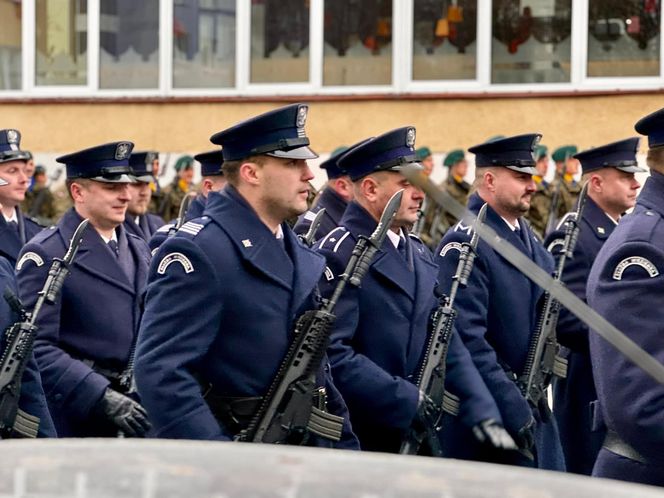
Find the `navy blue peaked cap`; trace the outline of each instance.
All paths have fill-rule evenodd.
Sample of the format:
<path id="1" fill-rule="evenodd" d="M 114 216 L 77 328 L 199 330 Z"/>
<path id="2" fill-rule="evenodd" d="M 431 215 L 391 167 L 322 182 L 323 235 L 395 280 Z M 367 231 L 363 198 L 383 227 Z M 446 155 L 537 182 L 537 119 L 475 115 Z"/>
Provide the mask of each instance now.
<path id="1" fill-rule="evenodd" d="M 379 171 L 399 171 L 408 165 L 419 165 L 414 147 L 415 143 L 416 131 L 415 127 L 409 126 L 392 130 L 374 138 L 366 140 L 348 151 L 338 160 L 338 166 L 349 175 L 352 181 L 358 180 L 371 173 Z"/>
<path id="2" fill-rule="evenodd" d="M 232 127 L 215 134 L 210 138 L 211 143 L 223 146 L 223 160 L 228 161 L 242 160 L 255 155 L 266 155 L 283 158 L 294 159 L 313 159 L 319 156 L 308 147 L 310 143 L 304 128 L 308 111 L 308 106 L 304 104 L 292 104 L 260 115 L 244 121 Z"/>
<path id="3" fill-rule="evenodd" d="M 328 159 L 322 162 L 319 166 L 320 168 L 325 170 L 329 181 L 330 180 L 346 175 L 345 173 L 338 165 L 338 160 L 350 149 L 345 146 L 341 146 L 333 151 Z"/>
<path id="4" fill-rule="evenodd" d="M 475 154 L 475 163 L 477 167 L 503 166 L 518 172 L 530 174 L 536 174 L 535 163 L 535 151 L 541 138 L 541 134 L 524 134 L 516 136 L 499 139 L 490 142 L 486 142 L 469 148 L 468 151 Z"/>
<path id="5" fill-rule="evenodd" d="M 129 164 L 129 160 L 134 144 L 128 141 L 120 141 L 96 146 L 56 158 L 56 161 L 66 165 L 67 179 L 85 178 L 102 182 L 117 183 L 129 183 L 134 181 L 132 168 Z"/>
<path id="6" fill-rule="evenodd" d="M 638 166 L 636 155 L 639 145 L 640 138 L 634 137 L 593 148 L 579 153 L 573 156 L 580 161 L 582 168 L 584 174 L 601 168 L 612 167 L 630 173 L 645 172 L 646 170 Z"/>
<path id="7" fill-rule="evenodd" d="M 664 145 L 664 108 L 663 108 L 640 119 L 635 125 L 635 130 L 640 134 L 648 136 L 648 140 L 649 148 L 655 148 Z"/>
<path id="8" fill-rule="evenodd" d="M 14 129 L 4 129 L 0 131 L 0 164 L 11 161 L 19 160 L 26 161 L 32 158 L 32 154 L 30 152 L 21 150 L 20 145 L 21 135 L 19 131 Z"/>
<path id="9" fill-rule="evenodd" d="M 220 148 L 216 150 L 198 154 L 194 156 L 194 159 L 198 161 L 201 165 L 201 175 L 204 176 L 223 175 L 222 166 L 224 161 L 223 156 L 223 152 Z"/>
<path id="10" fill-rule="evenodd" d="M 138 152 L 132 152 L 129 160 L 129 164 L 137 181 L 147 183 L 153 181 L 154 179 L 153 161 L 158 158 L 158 152 L 154 151 L 142 151 Z"/>

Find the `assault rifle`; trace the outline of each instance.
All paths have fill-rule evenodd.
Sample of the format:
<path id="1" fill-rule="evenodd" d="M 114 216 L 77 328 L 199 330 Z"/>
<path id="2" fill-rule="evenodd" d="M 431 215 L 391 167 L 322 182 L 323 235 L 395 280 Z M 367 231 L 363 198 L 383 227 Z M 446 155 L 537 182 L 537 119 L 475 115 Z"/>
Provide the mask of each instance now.
<path id="1" fill-rule="evenodd" d="M 10 290 L 6 290 L 4 296 L 13 310 L 19 314 L 19 321 L 10 326 L 5 332 L 6 344 L 0 360 L 0 437 L 5 438 L 11 436 L 19 409 L 18 404 L 21 392 L 22 377 L 33 350 L 33 346 L 37 328 L 35 324 L 40 311 L 44 303 L 53 304 L 57 299 L 66 278 L 70 272 L 69 268 L 81 244 L 83 233 L 88 224 L 88 220 L 84 219 L 78 226 L 72 238 L 68 249 L 62 259 L 54 258 L 46 280 L 32 312 L 28 315 L 17 298 Z"/>
<path id="2" fill-rule="evenodd" d="M 317 213 L 312 221 L 310 226 L 307 232 L 302 235 L 298 235 L 298 237 L 302 243 L 308 247 L 312 246 L 314 242 L 314 238 L 317 231 L 320 226 L 323 217 L 326 211 L 323 207 Z"/>
<path id="3" fill-rule="evenodd" d="M 427 343 L 423 361 L 418 372 L 415 383 L 432 401 L 433 406 L 438 407 L 439 413 L 431 419 L 429 426 L 423 427 L 419 424 L 410 428 L 401 446 L 400 453 L 414 455 L 418 454 L 422 445 L 426 441 L 432 456 L 442 456 L 438 435 L 445 391 L 446 359 L 457 313 L 453 306 L 458 289 L 466 287 L 473 267 L 479 238 L 478 233 L 474 230 L 470 242 L 464 242 L 461 246 L 457 267 L 448 296 L 444 295 L 440 297 L 440 304 L 432 315 L 432 330 Z M 475 222 L 475 227 L 484 222 L 488 205 L 485 203 L 480 209 Z"/>
<path id="4" fill-rule="evenodd" d="M 331 296 L 320 309 L 307 311 L 298 320 L 295 326 L 293 341 L 259 408 L 245 429 L 238 434 L 237 440 L 252 442 L 302 444 L 309 432 L 333 439 L 340 439 L 343 419 L 323 411 L 324 406 L 313 406 L 313 398 L 317 385 L 316 376 L 327 349 L 331 327 L 336 317 L 332 312 L 347 283 L 358 288 L 369 267 L 375 254 L 380 248 L 400 206 L 403 190 L 399 190 L 388 202 L 374 231 L 370 237 L 360 235 L 345 269 Z"/>
<path id="5" fill-rule="evenodd" d="M 545 296 L 541 315 L 531 339 L 523 373 L 516 381 L 519 386 L 523 395 L 532 405 L 537 406 L 553 376 L 565 377 L 567 368 L 566 361 L 558 356 L 559 348 L 556 337 L 556 331 L 560 308 L 560 303 L 547 292 Z M 561 282 L 562 276 L 567 258 L 572 258 L 578 237 L 580 223 L 586 201 L 588 184 L 586 183 L 582 189 L 579 197 L 576 211 L 568 214 L 563 221 L 565 228 L 565 233 L 556 270 L 553 276 L 554 280 Z"/>

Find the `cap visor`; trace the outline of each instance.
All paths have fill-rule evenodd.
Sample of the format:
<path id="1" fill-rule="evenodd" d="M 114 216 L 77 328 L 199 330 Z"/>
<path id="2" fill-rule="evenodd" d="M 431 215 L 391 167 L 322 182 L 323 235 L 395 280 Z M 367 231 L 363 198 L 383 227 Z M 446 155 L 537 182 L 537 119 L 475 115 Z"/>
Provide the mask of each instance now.
<path id="1" fill-rule="evenodd" d="M 132 178 L 134 178 L 136 182 L 147 183 L 151 183 L 154 179 L 155 178 L 151 175 L 143 175 L 139 176 L 135 176 Z"/>
<path id="2" fill-rule="evenodd" d="M 307 146 L 303 146 L 285 151 L 279 150 L 267 152 L 266 151 L 265 155 L 281 158 L 292 159 L 300 159 L 305 160 L 318 158 L 319 156 Z"/>
<path id="3" fill-rule="evenodd" d="M 135 183 L 134 177 L 127 174 L 121 174 L 119 175 L 113 175 L 92 177 L 88 179 L 95 181 L 106 183 Z"/>
<path id="4" fill-rule="evenodd" d="M 537 169 L 533 166 L 521 166 L 523 167 L 509 165 L 511 166 L 506 166 L 507 168 L 517 172 L 522 173 L 533 175 L 537 175 Z"/>
<path id="5" fill-rule="evenodd" d="M 13 161 L 27 161 L 32 158 L 31 154 L 21 151 L 14 151 L 11 153 L 5 152 L 0 158 L 0 164 Z"/>
<path id="6" fill-rule="evenodd" d="M 630 166 L 617 166 L 616 169 L 617 169 L 624 172 L 631 173 L 638 173 L 647 172 L 647 169 L 640 167 L 636 165 L 632 165 Z"/>
<path id="7" fill-rule="evenodd" d="M 424 169 L 423 165 L 419 162 L 411 162 L 409 163 L 401 164 L 387 169 L 386 171 L 395 171 L 399 172 L 404 169 L 407 168 L 413 170 L 422 170 Z"/>

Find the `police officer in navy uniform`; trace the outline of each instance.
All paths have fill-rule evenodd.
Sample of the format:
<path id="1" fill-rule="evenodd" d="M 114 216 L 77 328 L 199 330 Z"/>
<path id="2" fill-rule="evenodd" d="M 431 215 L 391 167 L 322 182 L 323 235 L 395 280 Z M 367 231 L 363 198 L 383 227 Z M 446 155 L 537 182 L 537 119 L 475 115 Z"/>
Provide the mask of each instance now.
<path id="1" fill-rule="evenodd" d="M 131 199 L 128 205 L 124 226 L 127 231 L 142 238 L 147 242 L 158 229 L 160 227 L 164 225 L 163 219 L 156 215 L 148 212 L 149 205 L 151 200 L 152 192 L 150 186 L 152 182 L 156 181 L 153 170 L 153 164 L 158 155 L 155 151 L 145 151 L 143 152 L 132 152 L 129 162 L 132 169 L 135 182 L 130 184 Z"/>
<path id="2" fill-rule="evenodd" d="M 562 277 L 564 284 L 581 299 L 586 301 L 586 285 L 591 266 L 602 246 L 613 231 L 624 212 L 634 207 L 640 183 L 635 179 L 635 173 L 647 171 L 637 165 L 638 138 L 630 138 L 578 153 L 574 157 L 580 161 L 583 172 L 582 183 L 588 182 L 588 192 L 579 226 L 580 230 L 572 258 L 567 258 Z M 594 387 L 588 342 L 588 327 L 571 313 L 561 310 L 557 330 L 558 342 L 564 346 L 560 354 L 568 360 L 567 378 L 556 378 L 554 385 L 554 414 L 558 423 L 567 471 L 581 474 L 590 475 L 596 458 L 604 439 L 605 431 L 600 428 L 593 430 L 591 416 L 591 404 L 598 398 Z M 562 225 L 549 235 L 544 244 L 556 259 L 560 257 L 565 235 Z"/>
<path id="3" fill-rule="evenodd" d="M 57 436 L 48 408 L 42 385 L 41 377 L 33 354 L 23 374 L 17 415 L 12 430 L 6 435 L 0 437 L 19 438 L 53 437 Z M 17 287 L 13 268 L 6 258 L 0 257 L 0 290 L 4 293 L 7 289 L 17 296 Z M 0 330 L 4 331 L 13 324 L 20 320 L 18 313 L 11 309 L 6 299 L 0 298 Z M 0 334 L 0 357 L 7 346 L 5 340 L 5 334 Z M 0 179 L 0 184 L 5 182 Z"/>
<path id="4" fill-rule="evenodd" d="M 0 255 L 6 258 L 14 267 L 22 246 L 44 228 L 25 216 L 20 209 L 20 204 L 24 199 L 29 183 L 29 179 L 25 171 L 27 161 L 33 157 L 30 153 L 20 149 L 21 134 L 18 130 L 12 129 L 0 130 L 0 175 L 6 183 L 0 187 L 0 204 L 2 212 L 0 219 Z"/>
<path id="5" fill-rule="evenodd" d="M 141 238 L 127 232 L 122 225 L 130 198 L 129 185 L 133 180 L 128 160 L 133 144 L 129 142 L 115 142 L 94 147 L 61 157 L 56 160 L 66 165 L 68 188 L 75 204 L 55 226 L 42 232 L 23 248 L 17 264 L 17 277 L 21 299 L 29 310 L 33 308 L 54 258 L 62 258 L 77 227 L 85 217 L 90 220 L 59 299 L 53 306 L 44 306 L 39 316 L 35 352 L 49 406 L 59 437 L 117 436 L 119 430 L 127 436 L 142 436 L 149 427 L 144 409 L 124 394 L 125 389 L 120 382 L 128 363 L 140 320 L 139 297 L 145 284 L 150 256 L 147 244 Z"/>
<path id="6" fill-rule="evenodd" d="M 200 163 L 202 179 L 199 192 L 189 205 L 184 214 L 184 221 L 188 221 L 202 216 L 209 192 L 219 192 L 226 184 L 226 180 L 223 174 L 223 156 L 221 148 L 196 155 L 194 158 Z M 172 220 L 158 229 L 149 241 L 149 246 L 152 251 L 156 250 L 168 236 L 168 232 L 172 232 L 178 220 Z"/>
<path id="7" fill-rule="evenodd" d="M 555 420 L 551 416 L 545 396 L 539 406 L 530 406 L 515 382 L 515 377 L 522 374 L 532 335 L 538 321 L 540 310 L 539 302 L 544 291 L 480 240 L 473 270 L 466 287 L 458 292 L 455 303 L 458 313 L 456 326 L 475 363 L 497 404 L 506 428 L 520 447 L 521 454 L 513 453 L 503 463 L 557 470 L 565 469 Z M 484 203 L 488 204 L 485 224 L 548 272 L 553 271 L 553 258 L 544 248 L 522 217 L 527 213 L 535 186 L 532 175 L 536 173 L 533 153 L 541 135 L 527 134 L 497 140 L 478 145 L 469 149 L 476 157 L 476 192 L 469 198 L 468 209 L 476 214 Z M 438 277 L 445 293 L 457 268 L 459 244 L 471 240 L 472 226 L 462 219 L 443 238 L 435 256 L 440 268 Z M 450 425 L 445 435 L 451 456 L 479 460 L 489 459 L 483 449 L 476 446 L 467 430 L 457 422 Z"/>
<path id="8" fill-rule="evenodd" d="M 422 362 L 429 329 L 430 316 L 437 303 L 434 293 L 437 269 L 430 252 L 418 238 L 406 233 L 417 218 L 424 196 L 423 191 L 409 183 L 400 171 L 405 165 L 418 166 L 414 149 L 415 127 L 402 127 L 367 141 L 342 156 L 339 164 L 353 182 L 355 200 L 349 204 L 339 226 L 320 241 L 318 251 L 326 257 L 328 266 L 320 287 L 324 296 L 331 296 L 360 235 L 369 236 L 375 229 L 384 207 L 393 194 L 404 188 L 402 203 L 384 242 L 359 288 L 347 288 L 339 299 L 329 352 L 335 381 L 348 404 L 354 429 L 364 450 L 398 452 L 409 427 L 418 423 L 431 400 L 412 382 Z M 448 358 L 448 386 L 462 400 L 463 420 L 470 430 L 475 427 L 479 437 L 493 441 L 497 445 L 514 443 L 501 426 L 501 415 L 462 342 L 454 334 Z"/>
<path id="9" fill-rule="evenodd" d="M 599 252 L 590 272 L 587 287 L 588 303 L 599 313 L 660 362 L 664 364 L 664 344 L 662 337 L 664 286 L 664 108 L 641 119 L 635 126 L 637 132 L 648 136 L 649 148 L 646 161 L 651 173 L 639 195 L 633 212 L 623 217 Z M 590 335 L 589 340 L 593 372 L 600 408 L 595 414 L 602 417 L 608 432 L 593 469 L 593 476 L 625 480 L 664 487 L 664 388 L 595 333 Z"/>
<path id="10" fill-rule="evenodd" d="M 348 151 L 348 147 L 338 147 L 327 160 L 320 164 L 320 168 L 325 170 L 328 178 L 327 184 L 310 210 L 301 215 L 293 229 L 298 234 L 304 234 L 308 231 L 315 216 L 321 209 L 325 209 L 320 225 L 315 234 L 314 240 L 318 240 L 337 227 L 346 207 L 353 197 L 352 183 L 347 174 L 338 167 L 338 160 L 344 153 Z"/>
<path id="11" fill-rule="evenodd" d="M 308 182 L 313 176 L 305 160 L 318 157 L 311 151 L 304 127 L 308 108 L 301 104 L 293 104 L 252 118 L 214 135 L 210 141 L 223 147 L 223 172 L 229 184 L 220 192 L 209 193 L 204 216 L 185 223 L 175 235 L 162 244 L 152 261 L 136 357 L 136 383 L 158 437 L 215 440 L 231 440 L 245 427 L 273 380 L 291 342 L 294 324 L 302 313 L 316 306 L 316 287 L 325 267 L 324 258 L 302 245 L 284 222 L 287 218 L 301 214 L 307 209 Z M 309 431 L 308 445 L 357 448 L 357 441 L 349 427 L 346 406 L 331 381 L 329 369 L 321 367 L 319 374 L 320 404 L 345 420 L 341 441 L 331 441 Z"/>

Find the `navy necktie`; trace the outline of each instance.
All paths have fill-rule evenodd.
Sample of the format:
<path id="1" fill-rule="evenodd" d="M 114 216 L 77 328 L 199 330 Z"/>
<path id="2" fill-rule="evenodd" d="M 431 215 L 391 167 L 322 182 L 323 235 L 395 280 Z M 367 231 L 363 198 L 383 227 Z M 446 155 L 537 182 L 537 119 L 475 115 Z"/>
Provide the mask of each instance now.
<path id="1" fill-rule="evenodd" d="M 18 235 L 19 234 L 19 230 L 18 225 L 16 221 L 11 221 L 7 222 L 7 224 L 10 229 L 11 230 Z"/>
<path id="2" fill-rule="evenodd" d="M 399 253 L 403 258 L 405 260 L 407 260 L 407 251 L 404 237 L 400 237 L 399 243 L 398 244 L 397 249 Z"/>
<path id="3" fill-rule="evenodd" d="M 117 241 L 113 240 L 110 240 L 108 243 L 109 249 L 110 247 L 116 257 L 119 257 L 119 247 Z"/>

